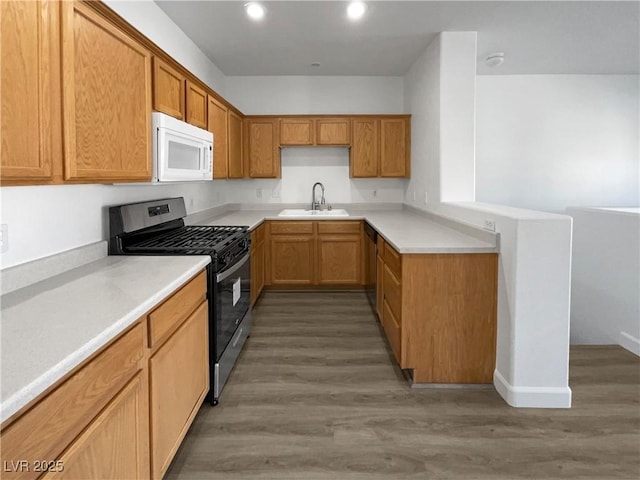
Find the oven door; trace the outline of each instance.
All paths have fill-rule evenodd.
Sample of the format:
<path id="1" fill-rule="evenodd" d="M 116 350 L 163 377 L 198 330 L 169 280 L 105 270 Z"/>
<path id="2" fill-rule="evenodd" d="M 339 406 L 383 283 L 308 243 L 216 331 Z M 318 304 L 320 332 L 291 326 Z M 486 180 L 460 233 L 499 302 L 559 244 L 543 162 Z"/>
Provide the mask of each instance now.
<path id="1" fill-rule="evenodd" d="M 216 360 L 219 360 L 233 335 L 249 308 L 250 300 L 250 257 L 248 253 L 237 262 L 216 275 L 216 281 L 214 299 L 216 304 L 214 324 L 216 331 Z"/>

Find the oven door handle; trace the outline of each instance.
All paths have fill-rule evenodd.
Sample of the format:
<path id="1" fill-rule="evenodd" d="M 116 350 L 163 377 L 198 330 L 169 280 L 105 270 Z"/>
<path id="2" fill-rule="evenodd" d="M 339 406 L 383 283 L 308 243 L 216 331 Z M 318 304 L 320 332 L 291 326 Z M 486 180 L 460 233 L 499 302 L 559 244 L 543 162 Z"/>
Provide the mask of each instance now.
<path id="1" fill-rule="evenodd" d="M 216 276 L 216 282 L 219 283 L 224 280 L 231 276 L 236 272 L 249 260 L 250 256 L 248 253 L 243 258 L 230 268 L 222 272 Z"/>

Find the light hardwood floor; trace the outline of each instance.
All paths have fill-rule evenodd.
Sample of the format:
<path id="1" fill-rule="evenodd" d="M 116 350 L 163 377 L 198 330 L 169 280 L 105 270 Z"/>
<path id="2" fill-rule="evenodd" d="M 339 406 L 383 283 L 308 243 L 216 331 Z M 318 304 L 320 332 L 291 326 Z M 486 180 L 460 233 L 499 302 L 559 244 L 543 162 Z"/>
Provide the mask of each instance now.
<path id="1" fill-rule="evenodd" d="M 571 349 L 570 384 L 573 391 L 572 409 L 517 409 L 509 407 L 492 388 L 476 390 L 451 390 L 411 389 L 394 362 L 363 293 L 301 293 L 265 292 L 254 311 L 254 329 L 216 408 L 203 405 L 167 475 L 167 479 L 345 479 L 636 479 L 640 478 L 640 359 L 619 347 L 579 347 Z"/>

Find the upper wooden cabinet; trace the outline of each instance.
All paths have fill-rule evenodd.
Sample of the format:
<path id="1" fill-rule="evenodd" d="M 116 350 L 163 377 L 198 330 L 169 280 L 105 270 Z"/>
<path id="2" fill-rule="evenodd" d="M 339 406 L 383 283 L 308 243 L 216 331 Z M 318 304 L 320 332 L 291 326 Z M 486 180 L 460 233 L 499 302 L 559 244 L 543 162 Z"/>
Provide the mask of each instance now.
<path id="1" fill-rule="evenodd" d="M 170 115 L 181 120 L 185 119 L 185 110 L 184 106 L 185 100 L 185 79 L 184 75 L 162 60 L 158 57 L 154 57 L 153 62 L 153 106 L 154 110 Z"/>
<path id="2" fill-rule="evenodd" d="M 352 143 L 350 163 L 350 176 L 355 178 L 362 177 L 377 177 L 379 170 L 379 120 L 372 118 L 358 118 L 353 120 L 352 125 L 353 136 Z"/>
<path id="3" fill-rule="evenodd" d="M 407 177 L 409 168 L 408 163 L 409 137 L 408 133 L 409 127 L 409 123 L 407 119 L 399 118 L 401 119 L 380 119 L 380 177 Z"/>
<path id="4" fill-rule="evenodd" d="M 53 157 L 59 158 L 61 134 L 59 116 L 60 109 L 59 80 L 60 73 L 58 31 L 59 2 L 43 0 L 34 2 L 14 1 L 0 1 L 1 27 L 0 31 L 1 125 L 0 168 L 3 184 L 15 180 L 22 180 L 26 183 L 50 181 L 53 175 Z"/>
<path id="5" fill-rule="evenodd" d="M 70 179 L 92 180 L 97 182 L 151 180 L 151 56 L 148 50 L 96 12 L 86 4 L 77 2 L 61 2 L 62 14 L 62 36 L 63 120 L 65 152 L 65 178 Z"/>
<path id="6" fill-rule="evenodd" d="M 228 178 L 234 179 L 246 177 L 246 170 L 244 165 L 243 156 L 244 147 L 243 138 L 243 118 L 230 109 L 228 112 L 228 127 L 229 125 L 228 140 L 229 149 L 228 158 Z"/>
<path id="7" fill-rule="evenodd" d="M 314 145 L 314 123 L 313 119 L 297 118 L 282 118 L 280 121 L 280 145 L 285 146 L 297 146 Z"/>
<path id="8" fill-rule="evenodd" d="M 228 146 L 228 110 L 226 106 L 220 102 L 213 96 L 208 95 L 208 130 L 212 132 L 214 136 L 214 152 L 213 175 L 213 179 L 224 179 L 228 177 L 229 166 L 228 155 L 229 151 Z"/>
<path id="9" fill-rule="evenodd" d="M 352 122 L 352 145 L 350 167 L 351 177 L 409 177 L 410 145 L 410 119 L 407 115 L 399 117 L 386 117 L 354 118 Z"/>
<path id="10" fill-rule="evenodd" d="M 279 138 L 278 127 L 279 123 L 277 118 L 246 117 L 247 147 L 247 156 L 250 178 L 280 178 L 280 165 Z"/>
<path id="11" fill-rule="evenodd" d="M 316 125 L 316 144 L 326 146 L 346 146 L 350 145 L 351 139 L 351 123 L 349 118 L 320 118 L 315 121 Z"/>
<path id="12" fill-rule="evenodd" d="M 207 92 L 192 82 L 188 80 L 186 82 L 186 116 L 185 120 L 192 125 L 205 129 L 207 128 Z"/>
<path id="13" fill-rule="evenodd" d="M 338 117 L 332 118 L 299 116 L 297 117 L 280 117 L 280 146 L 350 146 L 350 141 L 351 122 L 349 117 Z"/>

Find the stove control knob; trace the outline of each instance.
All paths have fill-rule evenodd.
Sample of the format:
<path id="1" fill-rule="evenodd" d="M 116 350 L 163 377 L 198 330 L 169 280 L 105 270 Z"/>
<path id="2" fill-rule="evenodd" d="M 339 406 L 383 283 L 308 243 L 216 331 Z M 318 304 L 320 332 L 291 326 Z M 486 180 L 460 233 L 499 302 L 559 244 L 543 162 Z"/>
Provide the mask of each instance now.
<path id="1" fill-rule="evenodd" d="M 248 239 L 244 238 L 246 239 L 242 239 L 241 244 L 242 249 L 247 249 L 248 247 L 249 242 Z"/>

